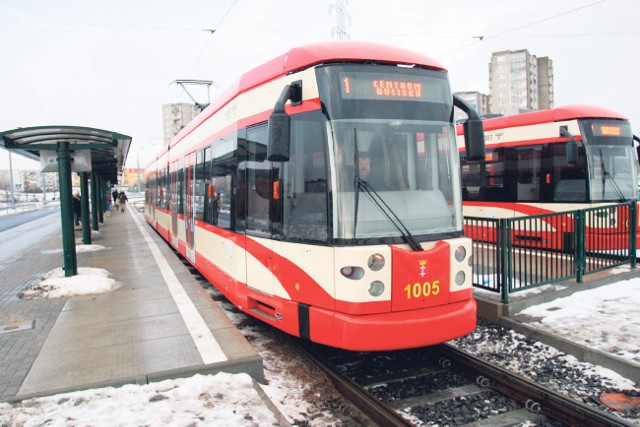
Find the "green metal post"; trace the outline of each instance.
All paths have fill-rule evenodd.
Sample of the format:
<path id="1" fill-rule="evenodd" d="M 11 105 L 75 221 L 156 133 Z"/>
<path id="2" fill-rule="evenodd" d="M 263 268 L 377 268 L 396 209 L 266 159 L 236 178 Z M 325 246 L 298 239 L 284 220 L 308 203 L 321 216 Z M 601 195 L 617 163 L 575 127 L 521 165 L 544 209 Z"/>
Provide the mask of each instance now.
<path id="1" fill-rule="evenodd" d="M 586 269 L 586 250 L 585 246 L 586 242 L 586 237 L 585 210 L 577 210 L 575 217 L 575 237 L 576 241 L 575 248 L 575 254 L 576 282 L 580 284 L 583 280 L 584 273 Z"/>
<path id="2" fill-rule="evenodd" d="M 64 267 L 65 277 L 69 277 L 77 275 L 77 262 L 76 255 L 75 234 L 73 220 L 73 205 L 72 194 L 71 171 L 71 164 L 69 148 L 69 142 L 59 142 L 57 149 L 58 173 L 59 177 L 60 197 L 61 217 L 63 248 Z"/>
<path id="3" fill-rule="evenodd" d="M 99 231 L 98 218 L 98 209 L 99 211 L 97 193 L 98 192 L 97 185 L 97 175 L 94 173 L 92 173 L 91 178 L 91 200 L 92 212 L 91 210 L 92 218 L 92 230 Z"/>
<path id="4" fill-rule="evenodd" d="M 636 202 L 631 202 L 630 206 L 629 221 L 630 254 L 631 268 L 636 268 L 637 258 L 636 260 L 637 240 L 637 206 Z"/>
<path id="5" fill-rule="evenodd" d="M 507 304 L 509 301 L 509 293 L 511 281 L 509 265 L 509 256 L 510 252 L 508 249 L 508 229 L 507 224 L 508 220 L 500 219 L 498 223 L 500 236 L 499 246 L 501 255 L 501 262 L 499 274 L 501 278 L 501 291 L 502 303 Z"/>
<path id="6" fill-rule="evenodd" d="M 83 234 L 83 243 L 86 245 L 91 244 L 91 229 L 89 225 L 89 202 L 88 179 L 88 172 L 81 172 L 80 176 L 81 178 L 81 218 Z"/>
<path id="7" fill-rule="evenodd" d="M 105 207 L 104 198 L 105 200 L 104 182 L 102 178 L 98 177 L 97 180 L 97 185 L 99 209 L 99 221 L 101 224 L 104 223 L 104 215 Z"/>

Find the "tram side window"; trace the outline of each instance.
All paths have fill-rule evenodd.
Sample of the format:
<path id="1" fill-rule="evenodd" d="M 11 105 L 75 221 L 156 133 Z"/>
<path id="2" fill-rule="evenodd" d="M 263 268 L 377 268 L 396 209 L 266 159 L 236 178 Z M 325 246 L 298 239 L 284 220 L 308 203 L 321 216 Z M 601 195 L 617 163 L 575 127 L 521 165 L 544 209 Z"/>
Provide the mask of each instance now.
<path id="1" fill-rule="evenodd" d="M 176 189 L 177 204 L 178 208 L 177 209 L 178 214 L 184 214 L 184 192 L 183 188 L 184 184 L 184 168 L 180 167 L 179 166 L 177 174 L 177 191 Z"/>
<path id="2" fill-rule="evenodd" d="M 291 147 L 290 160 L 283 163 L 282 214 L 283 221 L 282 228 L 285 239 L 290 240 L 319 241 L 327 241 L 329 235 L 328 230 L 328 210 L 327 159 L 325 135 L 319 114 L 310 113 L 309 115 L 298 115 L 293 117 L 291 132 Z"/>
<path id="3" fill-rule="evenodd" d="M 463 200 L 492 201 L 505 201 L 505 149 L 495 149 L 487 148 L 484 162 L 468 162 L 463 156 L 462 161 L 462 173 L 463 195 Z"/>
<path id="4" fill-rule="evenodd" d="M 233 202 L 234 194 L 233 184 L 235 176 L 237 172 L 237 132 L 234 132 L 215 142 L 213 146 L 205 152 L 205 160 L 208 166 L 206 173 L 209 178 L 205 198 L 205 221 L 216 226 L 227 229 L 231 229 L 235 227 L 234 219 L 235 207 Z"/>
<path id="5" fill-rule="evenodd" d="M 566 146 L 565 142 L 559 144 L 551 144 L 551 148 L 553 169 L 550 177 L 547 178 L 552 187 L 552 201 L 557 202 L 585 202 L 587 199 L 587 188 L 586 184 L 587 180 L 584 146 L 580 145 L 578 148 L 578 161 L 574 164 L 567 163 Z"/>
<path id="6" fill-rule="evenodd" d="M 159 168 L 158 173 L 158 187 L 156 203 L 157 206 L 162 207 L 164 206 L 163 202 L 164 202 L 163 198 L 164 194 L 163 189 L 164 191 L 164 170 Z"/>
<path id="7" fill-rule="evenodd" d="M 154 174 L 150 172 L 147 178 L 145 197 L 146 203 L 152 206 L 154 202 L 153 197 L 155 189 L 155 181 Z M 113 202 L 116 203 L 116 201 Z"/>
<path id="8" fill-rule="evenodd" d="M 196 155 L 195 178 L 195 212 L 194 212 L 196 220 L 203 220 L 204 216 L 204 201 L 206 189 L 205 188 L 205 173 L 204 150 L 199 150 Z"/>
<path id="9" fill-rule="evenodd" d="M 168 163 L 164 169 L 165 173 L 164 178 L 164 201 L 165 205 L 164 205 L 167 210 L 170 210 L 170 177 L 169 166 Z"/>
<path id="10" fill-rule="evenodd" d="M 541 200 L 541 192 L 544 186 L 544 175 L 542 171 L 543 151 L 543 146 L 539 145 L 530 147 L 516 148 L 516 170 L 513 171 L 509 170 L 515 178 L 516 183 L 516 201 L 521 202 L 533 202 Z"/>
<path id="11" fill-rule="evenodd" d="M 203 211 L 202 218 L 205 222 L 212 223 L 211 218 L 211 205 L 210 201 L 212 197 L 211 190 L 211 184 L 210 180 L 211 176 L 211 159 L 212 147 L 207 147 L 204 151 L 204 174 L 203 181 Z"/>
<path id="12" fill-rule="evenodd" d="M 167 196 L 169 200 L 169 209 L 173 212 L 177 212 L 177 196 L 176 192 L 177 168 L 177 162 L 175 161 L 171 163 L 169 171 Z"/>
<path id="13" fill-rule="evenodd" d="M 269 212 L 270 212 L 271 176 L 271 162 L 266 159 L 267 155 L 268 127 L 264 124 L 247 129 L 246 147 L 247 153 L 246 161 L 243 162 L 246 175 L 245 193 L 246 213 L 245 224 L 247 232 L 257 233 L 261 235 L 271 235 Z"/>

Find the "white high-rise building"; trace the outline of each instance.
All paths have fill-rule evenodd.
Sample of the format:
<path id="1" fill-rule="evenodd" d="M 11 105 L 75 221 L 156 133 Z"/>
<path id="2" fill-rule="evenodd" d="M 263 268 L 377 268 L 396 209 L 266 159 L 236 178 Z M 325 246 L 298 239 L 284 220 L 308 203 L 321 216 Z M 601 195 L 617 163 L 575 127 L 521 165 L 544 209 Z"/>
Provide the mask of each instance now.
<path id="1" fill-rule="evenodd" d="M 168 145 L 173 137 L 192 120 L 195 116 L 199 114 L 201 110 L 197 105 L 186 103 L 175 103 L 171 104 L 165 104 L 162 106 L 163 110 L 163 134 L 164 144 Z"/>
<path id="2" fill-rule="evenodd" d="M 522 112 L 553 108 L 553 71 L 552 60 L 547 57 L 538 58 L 530 53 L 525 49 L 520 50 L 493 52 L 489 67 L 489 85 L 490 93 L 489 112 L 493 114 L 516 114 Z"/>

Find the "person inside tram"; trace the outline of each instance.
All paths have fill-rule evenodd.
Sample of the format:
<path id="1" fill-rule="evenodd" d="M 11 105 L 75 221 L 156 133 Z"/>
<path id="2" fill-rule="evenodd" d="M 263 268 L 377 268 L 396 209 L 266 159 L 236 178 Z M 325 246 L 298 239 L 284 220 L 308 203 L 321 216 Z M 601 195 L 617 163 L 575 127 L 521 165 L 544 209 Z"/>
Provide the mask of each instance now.
<path id="1" fill-rule="evenodd" d="M 382 178 L 378 170 L 376 170 L 377 165 L 373 164 L 370 154 L 367 152 L 359 152 L 358 157 L 358 173 L 361 180 L 365 181 L 376 191 L 384 191 L 388 189 Z"/>

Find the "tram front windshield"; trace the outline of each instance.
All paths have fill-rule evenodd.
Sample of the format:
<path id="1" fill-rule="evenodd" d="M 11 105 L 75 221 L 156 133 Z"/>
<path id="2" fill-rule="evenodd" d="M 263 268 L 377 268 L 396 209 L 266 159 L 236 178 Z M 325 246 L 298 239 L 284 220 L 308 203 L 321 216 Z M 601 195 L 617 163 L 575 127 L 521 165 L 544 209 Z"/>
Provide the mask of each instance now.
<path id="1" fill-rule="evenodd" d="M 595 202 L 602 201 L 622 201 L 638 199 L 637 172 L 637 156 L 633 144 L 631 131 L 629 123 L 611 120 L 587 120 L 581 122 L 583 138 L 585 145 L 589 167 L 589 183 L 590 199 Z"/>
<path id="2" fill-rule="evenodd" d="M 460 235 L 462 231 L 459 167 L 454 126 L 451 121 L 452 99 L 446 73 L 431 70 L 375 65 L 338 65 L 319 68 L 318 75 L 322 103 L 327 117 L 327 136 L 330 156 L 333 240 L 379 241 L 386 239 L 399 240 L 408 233 L 422 240 L 432 240 Z"/>

